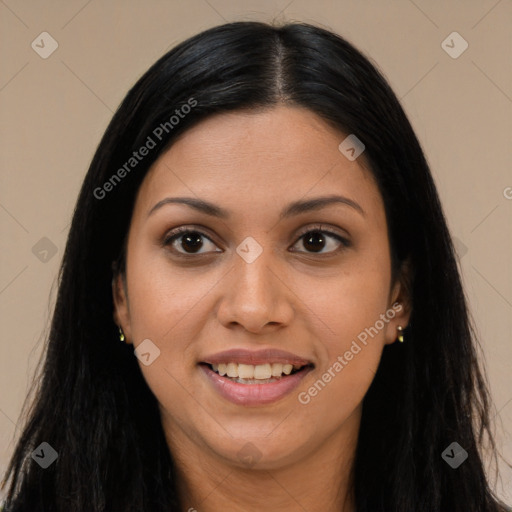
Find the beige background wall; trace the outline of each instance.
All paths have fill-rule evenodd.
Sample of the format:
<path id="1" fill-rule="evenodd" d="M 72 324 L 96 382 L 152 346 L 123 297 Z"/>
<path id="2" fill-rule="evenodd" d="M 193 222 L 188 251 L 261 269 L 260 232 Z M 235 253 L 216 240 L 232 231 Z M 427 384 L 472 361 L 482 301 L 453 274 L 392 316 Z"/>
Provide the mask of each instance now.
<path id="1" fill-rule="evenodd" d="M 463 276 L 473 315 L 482 339 L 498 425 L 498 443 L 507 460 L 512 461 L 512 35 L 512 0 L 408 0 L 382 1 L 277 0 L 103 1 L 98 0 L 44 1 L 1 0 L 0 5 L 0 146 L 0 309 L 2 321 L 2 339 L 0 347 L 0 473 L 4 472 L 13 445 L 12 441 L 28 384 L 40 354 L 42 335 L 48 321 L 51 288 L 56 279 L 74 203 L 93 152 L 114 110 L 129 88 L 154 61 L 176 43 L 208 27 L 232 20 L 300 20 L 321 24 L 343 35 L 372 58 L 389 80 L 407 112 L 429 159 L 458 249 Z M 501 464 L 502 481 L 496 491 L 512 503 L 512 470 Z M 52 48 L 49 35 L 38 36 L 45 31 L 59 44 L 55 52 L 43 59 Z"/>

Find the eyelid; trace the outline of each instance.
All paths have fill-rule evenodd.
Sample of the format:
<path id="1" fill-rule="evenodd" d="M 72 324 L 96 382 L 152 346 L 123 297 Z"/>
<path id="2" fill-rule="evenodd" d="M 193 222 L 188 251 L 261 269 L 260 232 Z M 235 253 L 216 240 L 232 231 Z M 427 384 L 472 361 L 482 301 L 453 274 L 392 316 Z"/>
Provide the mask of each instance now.
<path id="1" fill-rule="evenodd" d="M 331 228 L 327 225 L 319 223 L 319 224 L 310 225 L 300 230 L 297 236 L 300 237 L 310 232 L 316 231 L 320 231 L 326 233 L 339 239 L 348 244 L 349 242 L 348 238 L 348 234 L 344 235 L 338 232 Z"/>

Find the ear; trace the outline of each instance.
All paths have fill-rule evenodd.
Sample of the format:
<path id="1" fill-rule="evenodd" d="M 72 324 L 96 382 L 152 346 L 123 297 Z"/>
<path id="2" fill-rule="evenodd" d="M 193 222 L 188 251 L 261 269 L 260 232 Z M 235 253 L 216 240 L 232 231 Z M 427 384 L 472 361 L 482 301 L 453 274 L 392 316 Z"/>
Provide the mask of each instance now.
<path id="1" fill-rule="evenodd" d="M 112 292 L 114 309 L 113 314 L 114 321 L 122 330 L 125 336 L 125 342 L 132 345 L 131 324 L 125 275 L 120 272 L 114 271 L 114 276 L 112 282 Z"/>
<path id="2" fill-rule="evenodd" d="M 390 320 L 386 329 L 385 342 L 387 345 L 396 342 L 399 334 L 399 325 L 404 331 L 409 324 L 412 308 L 412 293 L 413 271 L 410 260 L 406 260 L 402 265 L 391 291 L 388 306 L 388 311 L 394 311 L 394 316 Z"/>

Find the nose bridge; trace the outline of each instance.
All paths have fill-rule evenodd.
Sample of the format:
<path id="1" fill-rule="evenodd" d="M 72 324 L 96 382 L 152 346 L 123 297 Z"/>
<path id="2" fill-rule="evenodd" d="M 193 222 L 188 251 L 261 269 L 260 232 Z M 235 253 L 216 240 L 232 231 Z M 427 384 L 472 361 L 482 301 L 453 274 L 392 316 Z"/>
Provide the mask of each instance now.
<path id="1" fill-rule="evenodd" d="M 273 251 L 269 248 L 264 248 L 253 239 L 246 240 L 237 247 L 237 253 L 234 259 L 234 266 L 219 314 L 219 318 L 225 325 L 235 322 L 242 325 L 248 330 L 256 331 L 268 324 L 280 324 L 289 322 L 293 311 L 286 288 L 278 277 L 279 271 Z"/>
<path id="2" fill-rule="evenodd" d="M 276 287 L 274 271 L 272 270 L 275 265 L 273 261 L 272 252 L 270 248 L 264 248 L 252 239 L 246 240 L 237 247 L 237 256 L 235 259 L 235 272 L 237 283 L 234 289 L 238 295 L 247 295 L 246 299 L 250 298 L 255 302 L 267 303 L 275 299 L 273 296 Z"/>

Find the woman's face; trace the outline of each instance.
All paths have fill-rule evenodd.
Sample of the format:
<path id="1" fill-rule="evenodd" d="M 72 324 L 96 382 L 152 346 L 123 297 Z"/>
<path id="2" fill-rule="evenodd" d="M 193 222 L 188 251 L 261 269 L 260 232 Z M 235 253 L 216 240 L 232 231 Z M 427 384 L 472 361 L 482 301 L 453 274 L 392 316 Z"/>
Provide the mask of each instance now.
<path id="1" fill-rule="evenodd" d="M 140 354 L 139 364 L 145 379 L 160 404 L 163 426 L 173 453 L 183 447 L 199 450 L 204 458 L 242 466 L 249 464 L 268 469 L 294 463 L 325 446 L 327 440 L 340 446 L 344 439 L 356 440 L 362 400 L 374 377 L 384 345 L 396 341 L 398 325 L 407 326 L 408 310 L 393 303 L 402 299 L 399 285 L 391 282 L 391 266 L 386 219 L 382 198 L 371 174 L 359 164 L 365 153 L 352 162 L 337 148 L 347 135 L 338 132 L 309 110 L 281 106 L 264 112 L 234 112 L 209 118 L 185 133 L 157 160 L 142 183 L 135 204 L 127 245 L 126 290 L 118 278 L 114 287 L 116 320 Z M 286 375 L 290 364 L 295 365 L 292 375 Z M 188 204 L 174 200 L 187 197 Z"/>

